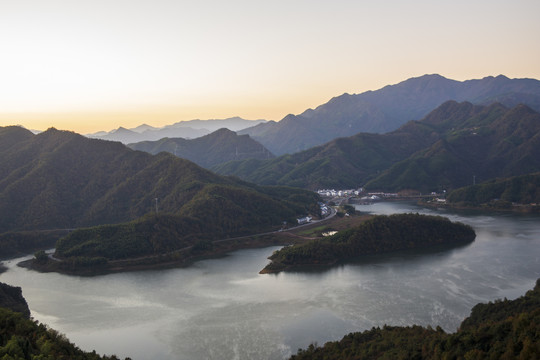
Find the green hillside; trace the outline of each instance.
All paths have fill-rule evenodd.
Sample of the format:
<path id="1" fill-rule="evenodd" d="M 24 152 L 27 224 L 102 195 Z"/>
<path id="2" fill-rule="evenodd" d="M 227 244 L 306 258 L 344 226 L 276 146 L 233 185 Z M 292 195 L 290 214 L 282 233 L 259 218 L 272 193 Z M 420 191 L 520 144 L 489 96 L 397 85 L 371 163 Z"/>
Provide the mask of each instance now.
<path id="1" fill-rule="evenodd" d="M 478 182 L 497 177 L 507 177 L 540 171 L 540 114 L 523 105 L 508 109 L 499 104 L 484 106 L 449 101 L 433 111 L 421 121 L 411 121 L 397 130 L 386 134 L 371 134 L 361 133 L 350 137 L 337 139 L 324 145 L 291 155 L 285 155 L 269 161 L 254 161 L 232 162 L 213 168 L 219 174 L 236 175 L 246 180 L 262 184 L 275 184 L 297 186 L 311 189 L 330 188 L 356 188 L 364 186 L 369 190 L 396 191 L 404 189 L 414 189 L 426 192 L 455 189 L 472 183 L 474 178 Z"/>
<path id="2" fill-rule="evenodd" d="M 445 104 L 451 108 L 470 107 L 469 114 L 453 121 L 447 120 L 444 116 L 439 118 L 429 117 L 421 121 L 434 127 L 440 133 L 441 139 L 431 146 L 396 164 L 373 180 L 366 184 L 366 188 L 397 191 L 402 189 L 413 188 L 425 192 L 456 188 L 498 177 L 507 177 L 540 171 L 540 114 L 523 105 L 508 110 L 499 104 L 477 109 L 472 105 L 466 104 Z"/>
<path id="3" fill-rule="evenodd" d="M 135 150 L 145 151 L 154 154 L 164 151 L 171 153 L 177 156 L 194 162 L 200 166 L 207 168 L 230 161 L 236 160 L 253 159 L 267 159 L 275 157 L 266 148 L 251 138 L 247 135 L 238 135 L 233 131 L 223 128 L 212 133 L 195 139 L 173 138 L 165 138 L 155 141 L 145 141 L 136 143 L 128 144 L 129 147 Z"/>
<path id="4" fill-rule="evenodd" d="M 498 101 L 508 108 L 521 104 L 525 104 L 540 112 L 540 81 L 533 79 L 510 79 L 502 75 L 486 77 L 482 79 L 462 81 L 450 80 L 436 73 L 408 79 L 394 85 L 389 85 L 374 91 L 369 91 L 359 94 L 342 94 L 331 99 L 326 103 L 297 115 L 290 114 L 277 122 L 268 122 L 240 131 L 241 134 L 248 134 L 262 144 L 276 155 L 291 154 L 323 144 L 339 137 L 347 137 L 360 132 L 379 133 L 386 133 L 397 129 L 408 121 L 420 119 L 445 102 L 450 100 L 470 102 L 477 105 L 487 105 Z"/>
<path id="5" fill-rule="evenodd" d="M 212 168 L 218 173 L 226 175 L 234 175 L 249 181 L 261 184 L 267 184 L 286 185 L 311 189 L 326 188 L 351 188 L 358 187 L 377 174 L 436 141 L 437 137 L 430 128 L 418 123 L 410 123 L 396 131 L 385 135 L 361 133 L 354 136 L 334 140 L 324 145 L 291 155 L 284 155 L 274 159 L 265 161 L 259 160 L 249 160 L 238 162 L 231 162 Z"/>
<path id="6" fill-rule="evenodd" d="M 444 217 L 413 214 L 397 214 L 388 216 L 381 215 L 368 220 L 356 227 L 323 239 L 310 241 L 303 244 L 285 247 L 277 251 L 268 259 L 273 261 L 264 268 L 261 273 L 271 273 L 317 265 L 331 265 L 357 258 L 363 255 L 371 255 L 402 250 L 433 247 L 443 245 L 453 245 L 466 244 L 472 242 L 476 236 L 474 230 L 469 226 L 459 223 L 453 223 Z"/>
<path id="7" fill-rule="evenodd" d="M 181 223 L 186 219 L 192 219 L 201 229 L 200 233 L 227 235 L 266 230 L 298 215 L 306 214 L 317 209 L 317 197 L 314 193 L 298 189 L 256 186 L 236 179 L 219 176 L 198 166 L 191 162 L 166 153 L 155 155 L 132 150 L 119 143 L 85 138 L 74 133 L 50 129 L 36 136 L 18 127 L 0 128 L 0 172 L 7 175 L 0 179 L 0 233 L 52 229 L 71 229 L 96 225 L 126 223 L 157 210 L 160 215 L 171 215 Z"/>
<path id="8" fill-rule="evenodd" d="M 295 215 L 308 211 L 300 204 L 312 202 L 316 198 L 310 193 L 298 194 L 297 190 L 282 188 L 273 189 L 272 194 L 262 194 L 252 190 L 238 189 L 232 186 L 210 185 L 202 190 L 176 214 L 150 214 L 128 223 L 105 225 L 79 229 L 62 238 L 57 242 L 55 255 L 68 262 L 79 261 L 81 257 L 87 258 L 85 262 L 93 264 L 105 264 L 104 260 L 114 260 L 169 253 L 176 250 L 208 243 L 209 241 L 250 234 L 267 230 L 286 221 L 293 224 L 296 220 Z"/>
<path id="9" fill-rule="evenodd" d="M 348 334 L 339 341 L 329 342 L 320 348 L 312 345 L 289 358 L 293 360 L 389 359 L 423 359 L 427 360 L 460 359 L 540 359 L 540 279 L 534 288 L 525 295 L 513 301 L 505 300 L 476 305 L 472 310 L 469 318 L 465 319 L 456 333 L 447 334 L 440 328 L 435 329 L 417 326 L 405 327 L 384 326 L 383 328 L 373 328 L 367 331 Z"/>
<path id="10" fill-rule="evenodd" d="M 448 194 L 447 198 L 447 202 L 451 204 L 463 206 L 482 206 L 499 208 L 502 207 L 510 207 L 513 202 L 521 205 L 540 204 L 540 173 L 526 175 L 509 178 L 492 180 L 488 182 L 457 189 Z"/>

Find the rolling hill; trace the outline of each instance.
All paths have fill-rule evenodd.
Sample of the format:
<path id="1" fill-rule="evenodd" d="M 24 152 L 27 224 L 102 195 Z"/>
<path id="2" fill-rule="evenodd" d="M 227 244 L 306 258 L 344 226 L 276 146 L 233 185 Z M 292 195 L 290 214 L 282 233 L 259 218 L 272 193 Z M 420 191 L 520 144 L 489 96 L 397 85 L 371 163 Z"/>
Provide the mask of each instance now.
<path id="1" fill-rule="evenodd" d="M 130 148 L 154 154 L 164 151 L 171 153 L 177 156 L 194 162 L 200 166 L 210 168 L 219 164 L 235 160 L 242 160 L 251 158 L 256 159 L 267 159 L 275 157 L 270 152 L 259 143 L 250 138 L 248 135 L 238 135 L 234 132 L 225 128 L 222 128 L 210 134 L 191 140 L 180 138 L 166 138 L 156 141 L 147 141 L 129 144 Z"/>
<path id="2" fill-rule="evenodd" d="M 0 180 L 0 233 L 11 231 L 53 229 L 71 229 L 85 226 L 120 223 L 134 220 L 157 209 L 159 213 L 196 219 L 208 228 L 217 231 L 221 228 L 226 228 L 232 233 L 241 229 L 253 229 L 258 218 L 268 219 L 259 227 L 268 227 L 299 214 L 308 212 L 308 208 L 316 205 L 316 197 L 313 193 L 298 189 L 261 187 L 238 180 L 217 175 L 198 166 L 191 162 L 166 153 L 155 155 L 132 150 L 117 142 L 89 139 L 75 133 L 50 129 L 37 135 L 19 127 L 2 127 L 0 131 L 0 173 L 5 174 Z M 221 211 L 230 210 L 217 217 L 213 207 L 222 203 Z M 233 209 L 242 209 L 242 214 L 249 211 L 251 216 L 241 216 Z"/>
<path id="3" fill-rule="evenodd" d="M 343 94 L 314 109 L 309 109 L 298 115 L 288 115 L 278 122 L 268 122 L 240 131 L 239 134 L 247 134 L 261 143 L 276 155 L 291 154 L 325 143 L 339 137 L 347 137 L 360 132 L 383 133 L 395 130 L 410 120 L 420 119 L 446 101 L 453 100 L 460 102 L 466 101 L 482 105 L 498 102 L 508 107 L 514 107 L 521 102 L 540 112 L 540 81 L 532 79 L 510 79 L 504 76 L 488 77 L 478 80 L 454 81 L 435 74 L 409 79 L 395 85 L 390 85 L 375 91 L 370 91 L 359 94 Z"/>

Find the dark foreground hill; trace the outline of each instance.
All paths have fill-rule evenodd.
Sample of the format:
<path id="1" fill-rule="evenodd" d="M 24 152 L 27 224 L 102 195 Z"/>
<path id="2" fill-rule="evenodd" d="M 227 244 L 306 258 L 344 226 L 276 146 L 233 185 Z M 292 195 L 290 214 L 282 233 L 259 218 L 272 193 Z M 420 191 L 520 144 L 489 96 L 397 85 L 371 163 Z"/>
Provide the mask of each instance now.
<path id="1" fill-rule="evenodd" d="M 81 350 L 56 331 L 44 325 L 30 319 L 30 312 L 26 300 L 22 295 L 22 291 L 20 287 L 14 287 L 0 282 L 0 355 L 2 359 L 23 359 L 27 360 L 42 359 L 105 360 L 117 360 L 117 356 L 102 356 L 98 355 L 94 352 L 85 352 Z"/>
<path id="2" fill-rule="evenodd" d="M 537 111 L 540 111 L 540 81 L 532 79 L 510 79 L 504 76 L 488 77 L 478 80 L 456 81 L 434 74 L 409 79 L 395 85 L 390 85 L 375 91 L 369 91 L 359 94 L 343 94 L 314 109 L 309 109 L 298 115 L 288 115 L 279 122 L 269 122 L 246 129 L 238 133 L 249 135 L 261 143 L 276 155 L 301 151 L 327 142 L 339 137 L 347 137 L 360 132 L 385 133 L 397 129 L 408 121 L 420 119 L 446 101 L 453 100 L 460 102 L 466 101 L 484 106 L 496 101 L 510 108 L 522 103 L 526 104 Z"/>
<path id="3" fill-rule="evenodd" d="M 540 114 L 523 104 L 509 109 L 500 104 L 485 106 L 449 101 L 433 111 L 420 121 L 411 121 L 395 131 L 385 134 L 373 134 L 361 133 L 350 137 L 337 139 L 323 145 L 291 155 L 284 155 L 268 161 L 247 160 L 242 162 L 231 162 L 214 168 L 218 173 L 238 176 L 246 180 L 262 184 L 275 184 L 296 186 L 313 189 L 328 188 L 355 188 L 366 185 L 368 189 L 376 190 L 397 191 L 403 189 L 416 189 L 424 192 L 461 187 L 473 183 L 473 178 L 480 182 L 496 177 L 506 177 L 540 171 Z"/>
<path id="4" fill-rule="evenodd" d="M 540 280 L 538 280 L 534 289 L 518 299 L 511 301 L 505 299 L 486 304 L 478 304 L 472 309 L 470 317 L 465 319 L 456 333 L 447 334 L 439 326 L 435 329 L 418 326 L 404 327 L 385 326 L 381 328 L 373 328 L 367 331 L 347 334 L 342 340 L 328 343 L 321 347 L 311 345 L 290 358 L 294 360 L 389 359 L 423 359 L 427 360 L 454 359 L 540 359 Z"/>
<path id="5" fill-rule="evenodd" d="M 13 311 L 21 313 L 24 317 L 29 318 L 30 316 L 30 311 L 27 303 L 24 297 L 23 297 L 21 288 L 8 285 L 0 282 L 0 308 L 7 308 Z"/>
<path id="6" fill-rule="evenodd" d="M 238 135 L 234 132 L 228 129 L 222 128 L 210 134 L 195 139 L 171 138 L 164 138 L 157 141 L 147 141 L 129 144 L 130 148 L 154 154 L 164 151 L 171 153 L 177 156 L 194 162 L 200 166 L 208 168 L 230 161 L 236 160 L 253 159 L 269 159 L 275 157 L 266 148 L 256 141 L 250 138 L 249 135 Z"/>
<path id="7" fill-rule="evenodd" d="M 132 150 L 119 143 L 85 138 L 74 133 L 50 129 L 38 135 L 18 127 L 0 127 L 0 173 L 4 174 L 0 181 L 0 233 L 11 231 L 57 229 L 72 229 L 84 226 L 129 222 L 149 213 L 167 214 L 179 219 L 190 219 L 199 223 L 203 233 L 207 230 L 217 233 L 222 229 L 224 234 L 230 234 L 267 229 L 295 216 L 308 213 L 317 206 L 315 194 L 299 189 L 262 187 L 214 174 L 188 161 L 166 153 L 155 155 Z"/>
<path id="8" fill-rule="evenodd" d="M 55 330 L 49 328 L 45 325 L 26 318 L 21 313 L 10 310 L 6 308 L 0 307 L 0 323 L 2 324 L 0 330 L 1 334 L 0 339 L 0 353 L 2 359 L 11 360 L 57 359 L 74 360 L 118 360 L 119 358 L 115 356 L 101 356 L 93 352 L 87 352 L 83 351 Z"/>

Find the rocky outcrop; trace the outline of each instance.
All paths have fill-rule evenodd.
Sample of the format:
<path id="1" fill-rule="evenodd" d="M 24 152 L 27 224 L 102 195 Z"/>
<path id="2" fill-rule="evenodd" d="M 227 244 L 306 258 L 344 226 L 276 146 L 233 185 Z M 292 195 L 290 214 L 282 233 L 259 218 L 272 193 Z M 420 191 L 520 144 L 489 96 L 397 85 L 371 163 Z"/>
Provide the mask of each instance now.
<path id="1" fill-rule="evenodd" d="M 11 286 L 0 282 L 0 307 L 4 307 L 9 309 L 13 311 L 22 313 L 26 318 L 30 318 L 30 310 L 27 303 L 22 294 L 22 288 L 18 287 Z"/>

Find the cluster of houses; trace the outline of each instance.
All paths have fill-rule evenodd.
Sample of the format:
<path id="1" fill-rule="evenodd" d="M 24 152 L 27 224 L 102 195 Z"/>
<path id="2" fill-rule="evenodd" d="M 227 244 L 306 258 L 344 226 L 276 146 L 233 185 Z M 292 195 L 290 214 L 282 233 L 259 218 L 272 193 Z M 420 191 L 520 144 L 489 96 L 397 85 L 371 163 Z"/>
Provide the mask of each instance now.
<path id="1" fill-rule="evenodd" d="M 298 218 L 297 221 L 299 225 L 300 225 L 308 223 L 312 221 L 312 217 L 308 216 L 305 217 L 301 218 Z"/>
<path id="2" fill-rule="evenodd" d="M 383 198 L 389 198 L 398 197 L 398 193 L 391 193 L 375 192 L 365 193 L 363 188 L 360 188 L 356 190 L 333 190 L 335 189 L 329 190 L 325 189 L 323 190 L 317 190 L 317 192 L 320 196 L 329 197 L 359 197 L 360 195 L 364 195 L 359 199 L 364 200 L 369 200 L 374 201 L 379 200 Z"/>
<path id="3" fill-rule="evenodd" d="M 320 196 L 333 197 L 342 197 L 357 196 L 362 193 L 363 193 L 364 189 L 360 188 L 361 189 L 353 190 L 333 190 L 335 189 L 330 190 L 324 189 L 326 190 L 317 190 L 317 192 Z"/>
<path id="4" fill-rule="evenodd" d="M 325 203 L 319 202 L 320 210 L 321 217 L 323 218 L 331 214 L 331 210 Z M 306 217 L 298 218 L 297 221 L 299 225 L 305 224 L 311 222 L 313 217 L 307 216 Z"/>
<path id="5" fill-rule="evenodd" d="M 365 196 L 360 199 L 363 200 L 370 200 L 375 201 L 386 198 L 397 198 L 399 195 L 396 193 L 390 193 L 376 192 L 372 192 L 374 193 L 369 193 Z"/>
<path id="6" fill-rule="evenodd" d="M 329 207 L 325 204 L 323 203 L 319 203 L 321 213 L 321 217 L 323 218 L 329 215 L 330 215 L 331 211 Z"/>

